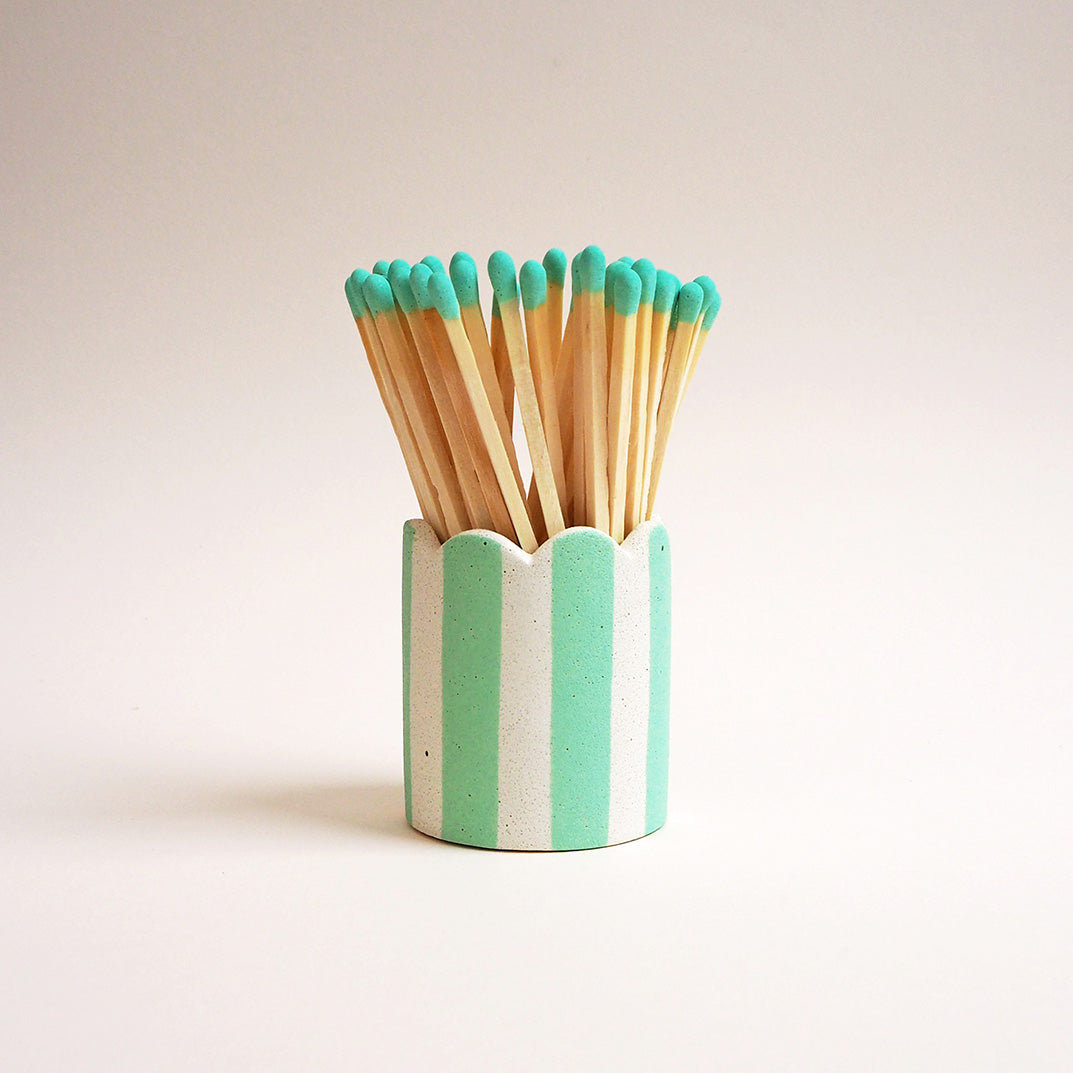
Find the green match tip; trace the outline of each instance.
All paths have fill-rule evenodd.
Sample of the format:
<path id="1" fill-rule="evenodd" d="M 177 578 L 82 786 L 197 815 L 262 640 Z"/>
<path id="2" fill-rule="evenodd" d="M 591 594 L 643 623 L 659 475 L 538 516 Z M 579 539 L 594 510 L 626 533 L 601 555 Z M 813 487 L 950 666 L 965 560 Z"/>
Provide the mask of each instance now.
<path id="1" fill-rule="evenodd" d="M 518 285 L 513 261 L 505 251 L 495 251 L 488 260 L 488 274 L 496 297 L 501 306 L 514 301 L 518 300 Z"/>
<path id="2" fill-rule="evenodd" d="M 386 313 L 394 308 L 394 298 L 391 286 L 386 277 L 381 274 L 374 272 L 367 277 L 362 286 L 363 296 L 369 308 L 374 315 Z"/>
<path id="3" fill-rule="evenodd" d="M 656 285 L 657 272 L 652 261 L 645 258 L 634 261 L 631 267 L 633 272 L 639 277 L 641 283 L 640 304 L 650 305 L 653 303 Z"/>
<path id="4" fill-rule="evenodd" d="M 628 272 L 629 268 L 619 260 L 608 264 L 606 268 L 603 286 L 605 308 L 611 307 L 614 303 L 616 284 L 619 277 L 623 272 Z"/>
<path id="5" fill-rule="evenodd" d="M 582 251 L 578 258 L 580 287 L 583 291 L 597 292 L 603 289 L 607 264 L 604 253 L 598 246 L 590 245 Z"/>
<path id="6" fill-rule="evenodd" d="M 716 290 L 712 300 L 703 314 L 702 323 L 702 328 L 706 330 L 710 329 L 721 308 L 721 298 Z"/>
<path id="7" fill-rule="evenodd" d="M 653 307 L 655 312 L 668 315 L 673 309 L 680 285 L 680 281 L 670 272 L 661 269 L 657 270 L 653 300 Z"/>
<path id="8" fill-rule="evenodd" d="M 636 315 L 641 297 L 642 283 L 640 276 L 624 266 L 624 270 L 617 275 L 614 291 L 614 305 L 616 313 L 628 316 Z"/>
<path id="9" fill-rule="evenodd" d="M 704 300 L 701 311 L 702 323 L 702 328 L 709 328 L 719 310 L 720 300 L 715 284 L 710 277 L 703 275 L 694 280 L 702 289 L 704 293 Z M 714 306 L 715 311 L 711 312 Z"/>
<path id="10" fill-rule="evenodd" d="M 695 282 L 689 282 L 680 289 L 677 307 L 679 323 L 691 324 L 695 323 L 701 311 L 704 301 L 704 292 L 701 286 Z"/>
<path id="11" fill-rule="evenodd" d="M 446 269 L 442 261 L 437 257 L 433 255 L 428 255 L 423 258 L 421 262 L 434 271 L 442 272 L 446 272 Z"/>
<path id="12" fill-rule="evenodd" d="M 450 278 L 446 273 L 438 272 L 432 272 L 428 282 L 428 290 L 433 302 L 439 313 L 444 320 L 451 320 L 460 318 L 460 309 L 458 300 Z"/>
<path id="13" fill-rule="evenodd" d="M 565 252 L 558 248 L 552 248 L 546 252 L 542 263 L 546 273 L 548 284 L 564 288 L 567 265 L 567 258 Z"/>
<path id="14" fill-rule="evenodd" d="M 390 266 L 389 262 L 385 260 L 378 260 L 373 267 L 373 273 L 382 276 L 386 278 L 388 274 Z"/>
<path id="15" fill-rule="evenodd" d="M 415 298 L 409 281 L 411 266 L 405 260 L 397 259 L 391 262 L 387 277 L 396 300 L 404 314 L 413 311 L 416 305 Z"/>
<path id="16" fill-rule="evenodd" d="M 542 264 L 534 260 L 528 260 L 520 267 L 519 279 L 522 302 L 525 310 L 530 311 L 537 309 L 545 303 L 547 298 L 548 273 Z"/>
<path id="17" fill-rule="evenodd" d="M 469 254 L 463 251 L 457 251 L 450 261 L 450 278 L 454 286 L 458 302 L 463 306 L 469 307 L 479 304 L 479 296 L 478 273 L 476 262 Z"/>
<path id="18" fill-rule="evenodd" d="M 418 308 L 424 310 L 432 309 L 435 304 L 429 293 L 429 280 L 433 273 L 431 268 L 423 262 L 414 265 L 410 272 L 409 285 Z"/>
<path id="19" fill-rule="evenodd" d="M 364 280 L 369 274 L 366 270 L 357 269 L 348 278 L 345 285 L 345 292 L 354 317 L 359 318 L 364 317 L 368 310 L 362 292 L 362 287 Z"/>

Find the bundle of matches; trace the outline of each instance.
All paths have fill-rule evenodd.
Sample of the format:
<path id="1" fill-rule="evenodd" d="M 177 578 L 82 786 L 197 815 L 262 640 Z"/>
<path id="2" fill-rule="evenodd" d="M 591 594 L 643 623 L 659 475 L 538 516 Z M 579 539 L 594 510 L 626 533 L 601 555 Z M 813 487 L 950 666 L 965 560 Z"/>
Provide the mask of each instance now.
<path id="1" fill-rule="evenodd" d="M 647 259 L 608 262 L 600 248 L 590 245 L 572 260 L 570 309 L 563 323 L 566 257 L 562 250 L 550 249 L 541 262 L 527 260 L 518 272 L 506 252 L 493 253 L 487 267 L 493 294 L 488 322 L 482 312 L 476 263 L 466 252 L 456 252 L 448 267 L 431 255 L 413 266 L 402 260 L 378 262 L 371 272 L 359 269 L 347 279 L 346 292 L 379 391 L 398 440 L 423 514 L 442 542 L 461 531 L 484 529 L 500 533 L 529 553 L 568 526 L 589 526 L 603 531 L 619 543 L 652 514 L 671 429 L 721 301 L 707 275 L 685 284 Z M 527 488 L 512 440 L 515 407 L 520 416 L 533 471 Z"/>

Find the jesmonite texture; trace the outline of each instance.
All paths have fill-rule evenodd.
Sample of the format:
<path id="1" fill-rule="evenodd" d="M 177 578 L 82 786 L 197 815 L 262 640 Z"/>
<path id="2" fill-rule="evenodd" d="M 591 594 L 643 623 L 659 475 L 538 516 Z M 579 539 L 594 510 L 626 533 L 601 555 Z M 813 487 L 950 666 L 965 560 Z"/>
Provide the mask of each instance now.
<path id="1" fill-rule="evenodd" d="M 450 841 L 499 849 L 558 850 L 600 847 L 634 839 L 660 828 L 666 819 L 670 648 L 670 545 L 665 527 L 656 520 L 641 525 L 619 546 L 606 534 L 587 528 L 568 529 L 529 555 L 499 534 L 477 530 L 456 535 L 441 546 L 429 524 L 415 519 L 404 526 L 403 584 L 404 766 L 407 821 L 419 831 Z"/>

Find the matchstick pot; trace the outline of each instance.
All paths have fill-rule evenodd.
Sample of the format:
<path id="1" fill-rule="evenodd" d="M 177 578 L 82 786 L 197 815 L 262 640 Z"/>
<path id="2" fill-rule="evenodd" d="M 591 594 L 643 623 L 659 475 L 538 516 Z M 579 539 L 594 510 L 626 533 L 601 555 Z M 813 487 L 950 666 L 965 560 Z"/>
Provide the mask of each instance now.
<path id="1" fill-rule="evenodd" d="M 403 680 L 405 800 L 407 821 L 417 830 L 447 841 L 489 848 L 524 850 L 563 850 L 602 847 L 635 839 L 661 828 L 666 819 L 670 669 L 670 548 L 666 528 L 656 519 L 640 525 L 620 546 L 600 530 L 578 526 L 560 533 L 530 555 L 502 536 L 486 530 L 463 531 L 441 545 L 429 523 L 414 519 L 403 526 Z"/>

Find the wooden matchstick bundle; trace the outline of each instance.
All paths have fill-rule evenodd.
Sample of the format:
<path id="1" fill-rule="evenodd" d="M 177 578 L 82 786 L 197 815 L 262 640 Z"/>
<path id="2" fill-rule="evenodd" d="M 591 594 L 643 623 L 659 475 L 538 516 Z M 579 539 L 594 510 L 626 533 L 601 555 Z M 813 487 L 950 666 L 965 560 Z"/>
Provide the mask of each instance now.
<path id="1" fill-rule="evenodd" d="M 447 268 L 432 255 L 412 266 L 403 260 L 377 262 L 372 272 L 358 269 L 346 281 L 346 293 L 379 392 L 402 452 L 422 513 L 442 541 L 471 528 L 498 532 L 532 554 L 541 542 L 572 526 L 593 526 L 620 542 L 652 515 L 671 430 L 721 302 L 714 284 L 706 275 L 684 284 L 646 259 L 608 262 L 600 248 L 591 245 L 573 258 L 568 313 L 563 317 L 567 258 L 560 249 L 549 250 L 542 261 L 525 261 L 519 273 L 507 253 L 494 252 L 487 267 L 492 294 L 488 321 L 482 313 L 477 266 L 468 254 L 457 252 Z M 522 473 L 513 438 L 516 409 L 531 463 L 531 474 Z"/>

